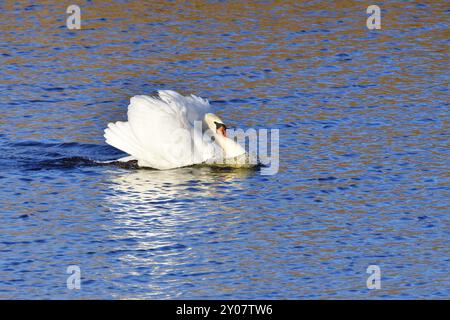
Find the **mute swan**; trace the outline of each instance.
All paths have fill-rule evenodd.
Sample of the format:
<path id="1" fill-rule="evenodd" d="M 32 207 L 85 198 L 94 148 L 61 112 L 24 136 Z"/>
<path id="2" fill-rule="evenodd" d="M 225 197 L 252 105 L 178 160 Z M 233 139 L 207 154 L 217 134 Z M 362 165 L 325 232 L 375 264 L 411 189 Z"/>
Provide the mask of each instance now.
<path id="1" fill-rule="evenodd" d="M 109 123 L 104 135 L 106 143 L 131 155 L 117 160 L 122 162 L 137 160 L 140 167 L 149 167 L 162 170 L 187 166 L 202 163 L 228 165 L 236 167 L 248 166 L 248 160 L 244 148 L 232 139 L 227 137 L 226 126 L 218 116 L 210 112 L 210 106 L 208 101 L 194 95 L 188 96 L 183 96 L 174 91 L 166 90 L 160 90 L 157 97 L 138 95 L 131 98 L 128 108 L 128 122 L 121 122 Z"/>

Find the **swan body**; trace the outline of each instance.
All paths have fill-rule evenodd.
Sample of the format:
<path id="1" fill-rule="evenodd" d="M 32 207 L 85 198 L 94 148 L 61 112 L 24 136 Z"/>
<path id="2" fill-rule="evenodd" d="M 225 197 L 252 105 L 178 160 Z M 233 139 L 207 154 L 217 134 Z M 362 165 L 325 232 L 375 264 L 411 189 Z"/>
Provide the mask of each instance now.
<path id="1" fill-rule="evenodd" d="M 183 96 L 174 91 L 166 90 L 160 90 L 157 97 L 142 95 L 131 97 L 128 109 L 128 122 L 119 121 L 114 123 L 109 123 L 104 132 L 106 143 L 129 154 L 130 155 L 117 161 L 124 161 L 137 160 L 139 166 L 163 170 L 204 163 L 211 165 L 218 164 L 222 166 L 228 163 L 233 167 L 246 166 L 244 162 L 246 154 L 244 148 L 234 141 L 226 136 L 226 126 L 218 116 L 210 112 L 210 106 L 208 101 L 194 95 L 188 96 Z"/>

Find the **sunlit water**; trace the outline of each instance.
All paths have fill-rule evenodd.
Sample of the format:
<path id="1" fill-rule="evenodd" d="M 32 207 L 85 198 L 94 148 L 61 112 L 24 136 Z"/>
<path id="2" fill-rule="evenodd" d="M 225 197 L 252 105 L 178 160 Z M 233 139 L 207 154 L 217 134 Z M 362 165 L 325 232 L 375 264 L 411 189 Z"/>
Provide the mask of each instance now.
<path id="1" fill-rule="evenodd" d="M 146 3 L 139 1 L 78 2 L 82 10 L 82 31 L 68 31 L 65 25 L 65 4 L 47 0 L 34 5 L 7 4 L 0 4 L 0 151 L 0 298 L 251 298 L 357 298 L 450 298 L 448 220 L 450 187 L 449 162 L 448 20 L 449 8 L 444 2 L 382 2 L 382 30 L 370 31 L 366 29 L 366 2 L 344 1 L 337 7 L 320 1 L 247 4 L 242 2 L 196 1 L 183 5 Z M 280 130 L 280 171 L 274 176 L 263 176 L 259 170 L 230 170 L 196 167 L 165 171 L 156 171 L 95 164 L 95 160 L 112 160 L 124 154 L 105 144 L 101 132 L 109 121 L 125 120 L 129 98 L 136 94 L 149 94 L 158 89 L 170 89 L 206 97 L 230 126 L 245 128 L 272 128 Z M 381 290 L 366 289 L 367 267 L 374 264 L 381 268 Z M 67 290 L 68 265 L 78 265 L 81 270 L 81 290 Z"/>

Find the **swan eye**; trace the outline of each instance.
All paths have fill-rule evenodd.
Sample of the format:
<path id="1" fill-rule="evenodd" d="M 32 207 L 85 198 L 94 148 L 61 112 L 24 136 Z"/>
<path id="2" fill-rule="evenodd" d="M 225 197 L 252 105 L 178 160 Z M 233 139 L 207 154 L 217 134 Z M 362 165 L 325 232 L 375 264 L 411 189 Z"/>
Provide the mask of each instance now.
<path id="1" fill-rule="evenodd" d="M 216 126 L 216 130 L 222 127 L 224 127 L 225 131 L 227 129 L 226 125 L 222 123 L 219 123 L 214 121 L 214 122 Z"/>

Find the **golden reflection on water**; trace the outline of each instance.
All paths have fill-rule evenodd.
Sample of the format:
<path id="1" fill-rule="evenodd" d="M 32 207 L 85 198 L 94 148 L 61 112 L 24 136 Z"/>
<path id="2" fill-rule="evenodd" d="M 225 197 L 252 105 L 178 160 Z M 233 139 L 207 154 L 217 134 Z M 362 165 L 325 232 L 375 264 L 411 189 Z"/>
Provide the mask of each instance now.
<path id="1" fill-rule="evenodd" d="M 102 142 L 101 131 L 106 123 L 124 113 L 129 97 L 135 94 L 149 93 L 141 89 L 125 87 L 114 81 L 126 78 L 131 82 L 148 83 L 156 90 L 160 82 L 173 89 L 185 90 L 189 93 L 205 93 L 210 100 L 255 97 L 260 99 L 280 97 L 301 92 L 317 93 L 331 86 L 350 86 L 356 82 L 360 85 L 377 85 L 354 93 L 347 101 L 327 100 L 326 108 L 318 112 L 312 111 L 323 104 L 323 95 L 307 97 L 306 111 L 311 110 L 316 120 L 334 118 L 341 111 L 369 97 L 378 97 L 377 104 L 386 105 L 395 104 L 395 98 L 402 94 L 406 103 L 418 94 L 417 82 L 422 80 L 424 74 L 434 78 L 442 74 L 442 66 L 445 61 L 446 43 L 436 39 L 445 39 L 446 28 L 440 27 L 446 20 L 444 14 L 445 4 L 434 2 L 423 8 L 404 2 L 393 2 L 382 6 L 383 29 L 374 35 L 365 28 L 366 4 L 359 1 L 341 1 L 335 2 L 305 1 L 206 2 L 202 1 L 181 2 L 176 5 L 153 1 L 129 1 L 125 3 L 104 1 L 81 2 L 83 30 L 69 31 L 65 28 L 66 4 L 46 0 L 26 11 L 28 4 L 6 1 L 3 6 L 3 15 L 0 24 L 3 41 L 26 54 L 18 54 L 6 48 L 7 57 L 2 57 L 2 64 L 7 67 L 4 72 L 12 77 L 0 78 L 0 85 L 31 85 L 21 90 L 21 97 L 5 96 L 7 102 L 18 98 L 32 100 L 41 99 L 42 92 L 36 89 L 44 85 L 66 87 L 65 96 L 55 93 L 50 96 L 60 100 L 25 112 L 35 120 L 17 124 L 19 128 L 32 125 L 34 134 L 30 134 L 30 139 L 39 137 L 38 131 L 57 120 L 66 129 L 53 132 L 51 138 L 85 142 Z M 257 109 L 243 104 L 227 116 L 236 123 L 251 122 L 247 115 L 255 118 L 263 112 L 275 115 L 267 119 L 266 126 L 275 126 L 285 119 L 278 116 L 284 110 L 274 103 L 260 103 Z M 389 56 L 395 63 L 394 72 L 377 73 L 382 65 L 378 59 L 380 53 Z M 340 63 L 336 69 L 327 69 L 327 65 L 337 62 L 329 58 L 344 52 L 352 56 L 352 63 Z M 85 113 L 76 112 L 63 117 L 56 111 L 61 108 L 72 110 L 86 109 L 86 103 L 92 103 Z M 222 78 L 227 72 L 225 68 L 242 68 L 245 75 Z M 246 69 L 256 70 L 270 69 L 271 73 L 248 78 Z M 6 121 L 21 115 L 9 110 L 0 121 Z M 84 130 L 72 128 L 71 119 L 83 121 Z M 216 96 L 218 89 L 230 89 L 227 97 Z M 106 110 L 100 97 L 111 101 Z M 412 68 L 410 59 L 415 58 L 419 64 Z M 398 30 L 411 33 L 398 38 Z M 437 95 L 444 99 L 444 93 L 437 91 Z M 94 118 L 94 123 L 81 117 Z M 42 107 L 49 112 L 42 116 Z M 79 85 L 85 85 L 86 89 L 80 90 Z M 80 96 L 92 101 L 79 100 Z M 180 61 L 190 62 L 184 66 Z M 292 117 L 302 118 L 298 113 Z"/>

